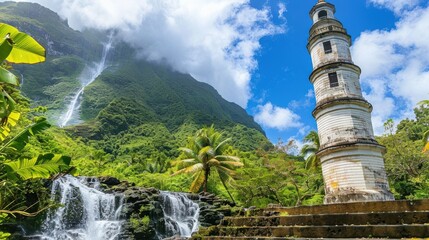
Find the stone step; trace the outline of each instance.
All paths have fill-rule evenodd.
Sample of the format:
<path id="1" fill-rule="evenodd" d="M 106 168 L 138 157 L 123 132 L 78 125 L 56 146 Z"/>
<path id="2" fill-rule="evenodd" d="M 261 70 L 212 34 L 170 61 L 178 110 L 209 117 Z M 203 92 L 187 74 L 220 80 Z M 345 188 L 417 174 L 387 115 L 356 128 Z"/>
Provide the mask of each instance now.
<path id="1" fill-rule="evenodd" d="M 317 240 L 315 239 L 332 240 L 338 240 L 338 238 L 303 238 L 283 237 L 240 237 L 220 236 L 212 236 L 208 237 L 204 237 L 203 239 L 206 240 L 287 240 L 291 239 L 296 240 L 305 240 L 312 239 Z M 376 240 L 381 239 L 385 240 L 387 238 L 342 238 L 340 239 L 354 240 L 358 240 L 367 239 Z M 408 240 L 406 239 L 413 240 L 418 240 L 415 238 L 401 238 L 401 240 Z M 399 240 L 399 238 L 389 238 L 389 240 Z"/>
<path id="2" fill-rule="evenodd" d="M 251 215 L 258 216 L 263 216 L 280 215 L 284 214 L 291 215 L 330 214 L 339 213 L 349 213 L 376 212 L 401 212 L 424 211 L 429 211 L 429 198 L 424 200 L 407 200 L 395 201 L 373 202 L 365 202 L 347 203 L 311 206 L 292 207 L 290 208 L 277 207 L 262 209 L 251 210 Z"/>
<path id="3" fill-rule="evenodd" d="M 399 212 L 377 213 L 363 213 L 341 214 L 331 214 L 309 215 L 276 216 L 266 217 L 259 216 L 255 217 L 227 217 L 222 220 L 221 225 L 233 227 L 234 226 L 292 226 L 296 225 L 305 226 L 340 225 L 391 225 L 414 224 L 429 224 L 429 211 L 425 212 Z"/>
<path id="4" fill-rule="evenodd" d="M 217 236 L 236 237 L 244 237 L 248 236 L 257 237 L 282 237 L 305 238 L 390 238 L 429 238 L 429 225 L 421 224 L 414 224 L 412 225 L 370 225 L 362 226 L 364 225 L 344 226 L 291 226 L 269 227 L 219 227 Z"/>

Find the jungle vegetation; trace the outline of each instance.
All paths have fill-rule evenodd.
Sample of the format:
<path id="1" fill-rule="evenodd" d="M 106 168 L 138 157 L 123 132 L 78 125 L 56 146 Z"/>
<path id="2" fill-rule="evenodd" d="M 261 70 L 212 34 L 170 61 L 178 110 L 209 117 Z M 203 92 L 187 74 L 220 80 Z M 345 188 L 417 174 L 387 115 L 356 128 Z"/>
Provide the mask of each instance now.
<path id="1" fill-rule="evenodd" d="M 240 206 L 264 207 L 271 203 L 286 206 L 322 204 L 324 195 L 323 179 L 316 153 L 319 147 L 317 132 L 312 132 L 304 139 L 306 146 L 299 155 L 293 154 L 297 147 L 293 141 L 272 144 L 266 137 L 260 126 L 240 107 L 221 98 L 214 88 L 198 81 L 186 74 L 178 73 L 160 64 L 155 64 L 142 60 L 133 60 L 134 53 L 132 48 L 122 43 L 117 44 L 110 60 L 115 62 L 86 89 L 81 111 L 84 122 L 80 124 L 64 128 L 55 127 L 55 116 L 63 110 L 67 96 L 80 85 L 76 79 L 87 64 L 96 61 L 102 50 L 99 40 L 105 33 L 89 32 L 81 33 L 74 31 L 54 13 L 36 4 L 0 2 L 0 20 L 21 27 L 23 31 L 31 33 L 45 46 L 49 46 L 48 55 L 44 63 L 27 66 L 14 65 L 13 71 L 4 61 L 0 74 L 0 117 L 2 121 L 0 141 L 0 210 L 0 226 L 6 226 L 20 220 L 22 214 L 7 211 L 22 211 L 33 215 L 53 205 L 49 199 L 48 192 L 49 181 L 41 178 L 52 178 L 57 172 L 67 172 L 84 176 L 110 176 L 142 186 L 174 191 L 207 191 L 225 198 L 232 198 Z M 429 105 L 426 101 L 414 108 L 415 118 L 403 120 L 397 123 L 389 120 L 386 124 L 386 133 L 376 138 L 386 149 L 385 162 L 390 185 L 397 199 L 416 199 L 429 197 L 429 154 L 427 150 L 429 129 Z M 25 84 L 19 90 L 16 75 L 25 75 Z M 23 13 L 32 13 L 30 17 Z"/>

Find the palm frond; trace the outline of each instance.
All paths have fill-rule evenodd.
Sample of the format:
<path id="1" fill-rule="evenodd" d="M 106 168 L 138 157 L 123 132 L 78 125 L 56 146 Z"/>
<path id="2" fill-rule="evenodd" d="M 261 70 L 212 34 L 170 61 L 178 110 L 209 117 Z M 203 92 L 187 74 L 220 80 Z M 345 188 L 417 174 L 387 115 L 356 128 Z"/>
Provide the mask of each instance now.
<path id="1" fill-rule="evenodd" d="M 221 165 L 225 167 L 232 167 L 230 166 L 237 167 L 242 167 L 245 165 L 241 162 L 231 161 L 223 161 L 219 163 L 221 164 Z"/>
<path id="2" fill-rule="evenodd" d="M 235 203 L 235 201 L 230 192 L 229 191 L 228 186 L 227 188 L 226 182 L 230 179 L 231 179 L 228 175 L 218 169 L 217 171 L 223 185 L 228 194 L 233 202 Z"/>
<path id="3" fill-rule="evenodd" d="M 171 175 L 173 176 L 184 173 L 195 173 L 195 172 L 203 170 L 204 166 L 202 163 L 197 163 L 199 164 L 195 164 L 191 166 L 181 169 L 173 174 Z"/>
<path id="4" fill-rule="evenodd" d="M 207 146 L 200 149 L 200 151 L 198 153 L 198 157 L 201 159 L 211 159 L 215 154 L 215 153 L 212 147 L 211 146 Z"/>
<path id="5" fill-rule="evenodd" d="M 39 157 L 31 159 L 21 159 L 16 161 L 5 163 L 6 167 L 7 177 L 12 180 L 16 180 L 21 179 L 23 180 L 39 178 L 48 178 L 52 175 L 59 172 L 64 171 L 70 168 L 69 163 L 70 165 L 71 158 L 66 156 L 50 154 L 40 155 Z"/>
<path id="6" fill-rule="evenodd" d="M 198 192 L 203 184 L 205 180 L 205 176 L 204 171 L 199 171 L 201 172 L 197 172 L 194 176 L 194 179 L 192 183 L 190 188 L 190 192 Z"/>
<path id="7" fill-rule="evenodd" d="M 192 149 L 183 147 L 179 148 L 179 151 L 181 151 L 185 153 L 185 155 L 191 158 L 194 158 L 196 154 L 195 153 Z"/>
<path id="8" fill-rule="evenodd" d="M 216 168 L 218 171 L 222 171 L 223 172 L 229 176 L 233 176 L 235 175 L 235 171 L 232 171 L 234 170 L 228 168 L 221 165 L 220 166 L 216 166 Z"/>
<path id="9" fill-rule="evenodd" d="M 240 162 L 240 158 L 235 156 L 225 155 L 217 155 L 215 158 L 221 161 L 233 161 Z"/>
<path id="10" fill-rule="evenodd" d="M 305 168 L 308 169 L 316 168 L 318 167 L 320 163 L 319 159 L 316 154 L 313 153 L 313 154 L 308 155 L 305 161 L 306 161 Z"/>
<path id="11" fill-rule="evenodd" d="M 206 163 L 210 166 L 216 166 L 220 165 L 220 161 L 216 160 L 218 159 L 213 158 L 211 159 Z"/>
<path id="12" fill-rule="evenodd" d="M 312 144 L 305 144 L 302 148 L 300 152 L 301 155 L 304 156 L 308 155 L 309 154 L 316 153 L 318 151 L 318 147 L 316 145 Z"/>
<path id="13" fill-rule="evenodd" d="M 217 145 L 214 150 L 217 154 L 218 153 L 220 149 L 221 150 L 230 140 L 231 142 L 231 138 L 227 138 L 229 139 L 226 139 Z"/>

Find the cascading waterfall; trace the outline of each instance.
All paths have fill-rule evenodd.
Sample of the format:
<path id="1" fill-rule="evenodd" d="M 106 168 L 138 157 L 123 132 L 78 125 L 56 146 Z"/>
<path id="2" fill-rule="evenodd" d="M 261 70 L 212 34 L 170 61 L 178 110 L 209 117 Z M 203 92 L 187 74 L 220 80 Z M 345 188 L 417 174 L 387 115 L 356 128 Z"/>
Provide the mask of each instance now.
<path id="1" fill-rule="evenodd" d="M 108 42 L 104 44 L 103 49 L 102 57 L 100 61 L 92 68 L 88 68 L 84 70 L 80 77 L 81 86 L 72 99 L 67 108 L 67 111 L 60 117 L 59 124 L 60 127 L 64 127 L 68 125 L 75 119 L 79 120 L 79 117 L 75 115 L 78 114 L 80 107 L 80 99 L 84 91 L 84 88 L 93 82 L 106 68 L 106 59 L 112 47 L 113 37 L 113 33 L 111 33 L 108 38 Z"/>
<path id="2" fill-rule="evenodd" d="M 120 233 L 122 221 L 120 219 L 123 202 L 123 196 L 103 193 L 99 189 L 100 182 L 96 179 L 88 178 L 77 178 L 70 176 L 65 176 L 54 181 L 51 190 L 51 198 L 64 206 L 50 212 L 47 217 L 42 228 L 42 234 L 37 236 L 43 240 L 117 240 Z"/>
<path id="3" fill-rule="evenodd" d="M 198 231 L 199 221 L 198 221 L 200 210 L 198 204 L 189 199 L 185 193 L 166 192 L 162 191 L 160 195 L 162 200 L 161 206 L 164 214 L 166 230 L 165 236 L 170 236 L 191 237 L 192 233 Z"/>

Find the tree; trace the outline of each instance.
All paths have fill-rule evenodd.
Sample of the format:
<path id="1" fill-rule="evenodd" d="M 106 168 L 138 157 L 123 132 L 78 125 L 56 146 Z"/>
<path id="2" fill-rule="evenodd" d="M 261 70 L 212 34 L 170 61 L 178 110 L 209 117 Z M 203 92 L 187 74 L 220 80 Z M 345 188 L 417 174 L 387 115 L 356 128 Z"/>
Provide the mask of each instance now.
<path id="1" fill-rule="evenodd" d="M 196 135 L 189 140 L 187 147 L 179 148 L 184 154 L 187 157 L 173 163 L 179 168 L 173 175 L 185 173 L 189 173 L 193 174 L 194 179 L 189 190 L 192 192 L 198 192 L 203 186 L 203 191 L 206 192 L 208 179 L 212 171 L 215 170 L 218 174 L 223 185 L 232 199 L 233 199 L 227 188 L 226 184 L 235 174 L 234 168 L 241 167 L 243 166 L 238 157 L 226 155 L 224 154 L 228 146 L 229 138 L 224 140 L 222 138 L 222 134 L 216 131 L 213 125 L 210 127 L 203 128 L 197 131 Z"/>
<path id="2" fill-rule="evenodd" d="M 305 158 L 306 162 L 306 169 L 308 169 L 317 168 L 320 164 L 320 160 L 317 156 L 316 154 L 320 147 L 320 143 L 318 133 L 315 131 L 311 131 L 304 139 L 305 144 L 301 150 L 301 155 Z"/>
<path id="3" fill-rule="evenodd" d="M 423 138 L 422 139 L 424 147 L 423 148 L 423 152 L 428 152 L 429 150 L 429 130 L 428 130 L 423 134 Z M 420 104 L 417 105 L 424 106 L 429 106 L 429 100 L 424 100 L 418 103 Z"/>

